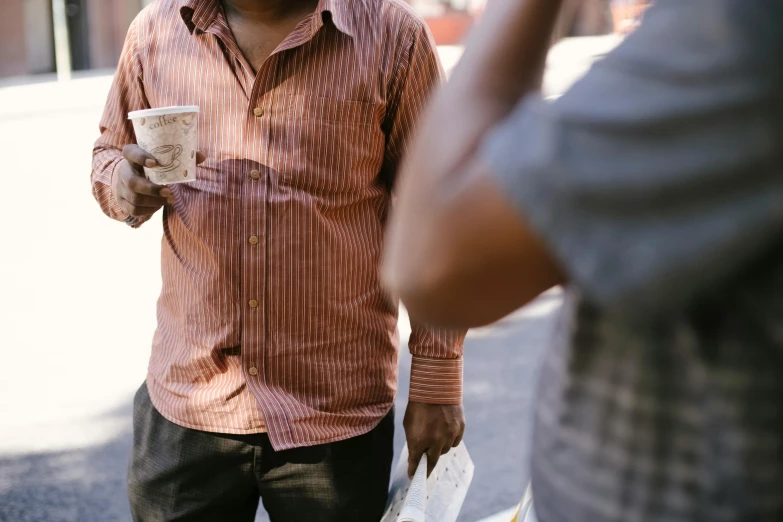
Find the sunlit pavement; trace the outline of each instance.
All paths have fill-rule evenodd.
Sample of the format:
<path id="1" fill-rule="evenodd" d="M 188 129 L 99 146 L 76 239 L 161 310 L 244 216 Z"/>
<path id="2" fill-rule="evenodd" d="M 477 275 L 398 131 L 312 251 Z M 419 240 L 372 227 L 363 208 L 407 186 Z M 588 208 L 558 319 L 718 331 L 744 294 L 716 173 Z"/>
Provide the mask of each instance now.
<path id="1" fill-rule="evenodd" d="M 131 397 L 144 378 L 155 319 L 155 304 L 160 283 L 159 267 L 160 223 L 158 218 L 135 231 L 105 218 L 92 198 L 89 183 L 91 145 L 97 135 L 97 123 L 111 77 L 98 75 L 62 84 L 48 82 L 0 88 L 0 141 L 4 166 L 3 201 L 0 205 L 0 231 L 3 247 L 0 256 L 0 326 L 3 363 L 0 380 L 0 522 L 125 522 L 130 520 L 124 486 L 125 473 L 131 442 Z M 469 425 L 466 441 L 476 463 L 476 476 L 460 520 L 474 521 L 512 506 L 520 499 L 527 477 L 525 465 L 528 448 L 529 411 L 535 388 L 536 363 L 547 339 L 560 298 L 555 291 L 496 326 L 471 332 L 466 344 L 465 403 Z M 612 44 L 607 40 L 577 39 L 564 53 L 552 55 L 546 91 L 556 94 L 586 68 L 594 56 Z M 401 386 L 398 415 L 404 411 L 409 360 L 406 354 L 401 361 Z M 460 48 L 443 48 L 444 65 L 449 70 L 460 56 Z M 399 428 L 396 441 L 399 448 L 405 438 Z M 404 316 L 400 326 L 405 339 L 407 328 Z"/>

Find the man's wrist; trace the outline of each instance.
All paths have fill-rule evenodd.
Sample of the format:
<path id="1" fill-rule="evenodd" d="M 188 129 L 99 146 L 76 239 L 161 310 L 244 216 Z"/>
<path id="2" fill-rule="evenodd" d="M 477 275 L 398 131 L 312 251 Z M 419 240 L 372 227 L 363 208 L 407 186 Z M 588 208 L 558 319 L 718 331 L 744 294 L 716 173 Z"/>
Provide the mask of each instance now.
<path id="1" fill-rule="evenodd" d="M 458 405 L 462 403 L 463 393 L 463 361 L 461 357 L 448 359 L 435 358 L 413 355 L 411 368 L 409 401 L 430 404 Z"/>

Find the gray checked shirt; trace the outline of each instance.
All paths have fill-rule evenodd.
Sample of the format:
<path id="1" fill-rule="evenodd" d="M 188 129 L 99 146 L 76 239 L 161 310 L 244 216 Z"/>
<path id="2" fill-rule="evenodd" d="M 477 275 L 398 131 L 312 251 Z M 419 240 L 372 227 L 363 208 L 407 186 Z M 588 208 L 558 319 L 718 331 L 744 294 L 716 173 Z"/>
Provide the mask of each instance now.
<path id="1" fill-rule="evenodd" d="M 561 98 L 551 104 L 531 95 L 485 139 L 483 154 L 506 194 L 565 269 L 570 281 L 562 317 L 544 363 L 537 406 L 532 468 L 534 498 L 540 522 L 783 521 L 783 0 L 658 0 L 646 15 L 642 25 Z"/>

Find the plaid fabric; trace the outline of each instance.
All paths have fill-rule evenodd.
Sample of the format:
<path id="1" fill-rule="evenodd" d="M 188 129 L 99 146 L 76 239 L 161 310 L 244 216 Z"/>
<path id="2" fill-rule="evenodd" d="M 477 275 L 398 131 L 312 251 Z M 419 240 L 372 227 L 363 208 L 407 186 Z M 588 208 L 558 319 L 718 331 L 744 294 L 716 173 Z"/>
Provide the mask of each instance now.
<path id="1" fill-rule="evenodd" d="M 536 510 L 540 521 L 770 521 L 783 519 L 783 414 L 783 352 L 780 338 L 766 337 L 754 325 L 766 323 L 772 333 L 782 314 L 781 303 L 765 309 L 769 301 L 748 291 L 744 296 L 731 295 L 705 315 L 686 318 L 677 323 L 624 326 L 612 321 L 578 296 L 570 295 L 565 305 L 565 314 L 542 371 L 533 456 L 533 482 Z M 783 279 L 776 288 L 783 291 Z"/>
<path id="2" fill-rule="evenodd" d="M 557 259 L 571 282 L 562 317 L 542 370 L 533 447 L 532 480 L 537 515 L 542 522 L 771 521 L 783 520 L 783 223 L 783 76 L 778 65 L 783 48 L 783 3 L 776 0 L 660 0 L 647 10 L 640 26 L 569 91 L 552 104 L 530 95 L 488 138 L 483 153 L 504 193 Z"/>

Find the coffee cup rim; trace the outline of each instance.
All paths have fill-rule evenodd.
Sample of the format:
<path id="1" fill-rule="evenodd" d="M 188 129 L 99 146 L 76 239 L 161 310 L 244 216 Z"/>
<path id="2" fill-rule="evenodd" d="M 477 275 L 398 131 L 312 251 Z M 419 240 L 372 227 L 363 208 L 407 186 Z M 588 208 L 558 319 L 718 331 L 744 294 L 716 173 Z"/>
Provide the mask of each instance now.
<path id="1" fill-rule="evenodd" d="M 170 106 L 166 107 L 133 111 L 128 114 L 128 119 L 131 120 L 144 117 L 146 118 L 171 114 L 192 113 L 199 113 L 199 106 Z"/>

